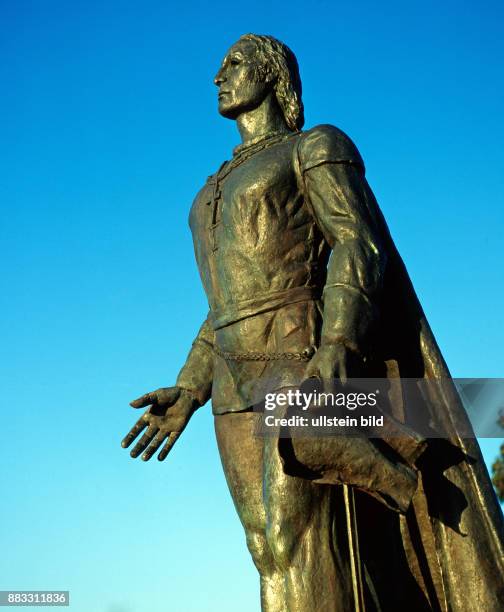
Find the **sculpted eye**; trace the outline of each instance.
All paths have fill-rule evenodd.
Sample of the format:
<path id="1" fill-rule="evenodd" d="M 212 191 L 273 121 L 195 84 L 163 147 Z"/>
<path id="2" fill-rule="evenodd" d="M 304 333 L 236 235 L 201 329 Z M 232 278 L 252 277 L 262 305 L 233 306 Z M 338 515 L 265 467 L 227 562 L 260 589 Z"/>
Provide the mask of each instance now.
<path id="1" fill-rule="evenodd" d="M 240 64 L 240 60 L 237 58 L 231 58 L 230 60 L 230 64 L 232 65 L 236 65 Z"/>

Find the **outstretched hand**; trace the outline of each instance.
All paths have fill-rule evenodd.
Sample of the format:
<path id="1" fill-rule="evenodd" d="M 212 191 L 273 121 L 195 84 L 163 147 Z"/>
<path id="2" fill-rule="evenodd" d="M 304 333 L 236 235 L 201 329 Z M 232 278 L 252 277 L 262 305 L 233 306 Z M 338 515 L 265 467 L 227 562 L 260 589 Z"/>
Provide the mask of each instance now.
<path id="1" fill-rule="evenodd" d="M 136 458 L 143 452 L 142 459 L 147 462 L 156 453 L 163 443 L 165 443 L 158 456 L 158 460 L 163 461 L 188 423 L 198 404 L 189 392 L 177 387 L 168 387 L 147 393 L 129 404 L 134 408 L 149 407 L 136 423 L 120 444 L 127 449 L 146 427 L 148 429 L 130 452 L 131 457 Z"/>

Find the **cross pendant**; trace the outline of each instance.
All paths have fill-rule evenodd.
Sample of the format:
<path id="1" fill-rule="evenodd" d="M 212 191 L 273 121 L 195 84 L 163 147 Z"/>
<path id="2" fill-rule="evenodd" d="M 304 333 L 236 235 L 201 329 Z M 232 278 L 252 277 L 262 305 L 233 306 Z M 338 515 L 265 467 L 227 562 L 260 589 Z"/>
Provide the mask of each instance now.
<path id="1" fill-rule="evenodd" d="M 213 252 L 217 251 L 218 248 L 216 234 L 216 229 L 220 222 L 220 220 L 218 217 L 218 211 L 219 201 L 222 195 L 218 185 L 217 180 L 214 189 L 213 199 L 212 204 L 212 216 L 210 228 L 211 237 L 212 251 Z"/>

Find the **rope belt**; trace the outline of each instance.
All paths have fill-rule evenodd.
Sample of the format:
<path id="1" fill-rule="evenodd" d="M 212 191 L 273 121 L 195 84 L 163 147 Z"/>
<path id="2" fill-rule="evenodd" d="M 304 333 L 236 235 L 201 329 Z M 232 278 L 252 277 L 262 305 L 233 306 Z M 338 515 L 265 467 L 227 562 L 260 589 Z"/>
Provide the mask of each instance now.
<path id="1" fill-rule="evenodd" d="M 213 349 L 215 353 L 226 360 L 235 361 L 274 361 L 278 360 L 299 361 L 309 361 L 315 352 L 314 347 L 307 348 L 300 352 L 285 352 L 275 353 L 253 352 L 247 352 L 239 353 L 222 351 L 220 348 L 214 345 Z"/>

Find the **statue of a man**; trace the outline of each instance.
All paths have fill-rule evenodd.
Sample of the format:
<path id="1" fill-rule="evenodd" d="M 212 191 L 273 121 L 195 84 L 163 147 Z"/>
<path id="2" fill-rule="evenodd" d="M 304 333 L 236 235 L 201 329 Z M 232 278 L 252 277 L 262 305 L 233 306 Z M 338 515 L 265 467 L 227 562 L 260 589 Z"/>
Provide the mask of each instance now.
<path id="1" fill-rule="evenodd" d="M 365 176 L 364 164 L 353 142 L 340 130 L 327 124 L 302 132 L 304 120 L 298 66 L 293 52 L 273 37 L 248 34 L 229 49 L 216 76 L 220 115 L 236 121 L 242 142 L 196 195 L 189 217 L 197 262 L 210 308 L 174 386 L 153 391 L 132 402 L 135 408 L 150 406 L 123 441 L 126 448 L 143 432 L 130 456 L 165 458 L 196 409 L 212 399 L 216 433 L 225 474 L 254 562 L 260 574 L 262 609 L 267 612 L 330 612 L 354 610 L 497 610 L 504 597 L 502 580 L 501 519 L 476 441 L 460 439 L 454 424 L 466 417 L 455 395 L 437 397 L 437 428 L 444 432 L 444 440 L 419 440 L 412 435 L 407 445 L 357 439 L 347 444 L 345 465 L 337 465 L 338 448 L 304 440 L 303 444 L 254 435 L 261 413 L 254 410 L 267 383 L 277 389 L 291 388 L 310 377 L 345 380 L 354 373 L 386 377 L 419 378 L 450 377 Z"/>

